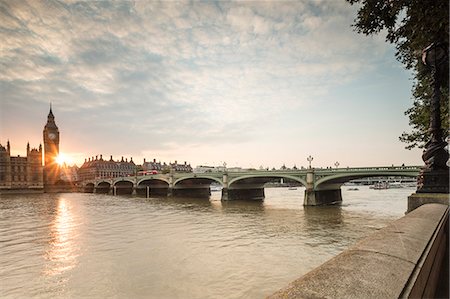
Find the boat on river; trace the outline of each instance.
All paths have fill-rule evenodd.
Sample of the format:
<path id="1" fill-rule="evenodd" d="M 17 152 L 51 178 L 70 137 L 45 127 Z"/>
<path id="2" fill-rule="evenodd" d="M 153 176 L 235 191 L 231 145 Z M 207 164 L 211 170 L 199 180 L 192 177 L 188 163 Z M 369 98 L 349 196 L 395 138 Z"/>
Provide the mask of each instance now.
<path id="1" fill-rule="evenodd" d="M 375 185 L 368 187 L 371 189 L 380 190 L 389 189 L 389 184 L 390 183 L 382 181 L 384 182 L 378 182 L 374 184 Z"/>
<path id="2" fill-rule="evenodd" d="M 222 191 L 223 187 L 219 185 L 212 184 L 210 187 L 210 191 L 213 192 L 217 192 Z"/>
<path id="3" fill-rule="evenodd" d="M 399 182 L 395 182 L 389 183 L 389 188 L 392 189 L 407 188 L 416 187 L 416 182 L 406 181 L 407 182 L 400 181 Z"/>
<path id="4" fill-rule="evenodd" d="M 405 188 L 405 186 L 400 182 L 391 182 L 393 183 L 389 183 L 389 187 L 390 189 L 394 189 Z"/>

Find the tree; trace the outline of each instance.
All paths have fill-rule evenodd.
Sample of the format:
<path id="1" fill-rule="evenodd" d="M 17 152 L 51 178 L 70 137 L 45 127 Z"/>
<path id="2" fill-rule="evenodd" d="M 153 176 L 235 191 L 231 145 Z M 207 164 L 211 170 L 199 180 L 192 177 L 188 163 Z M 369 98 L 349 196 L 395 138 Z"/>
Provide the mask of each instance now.
<path id="1" fill-rule="evenodd" d="M 409 118 L 409 123 L 411 127 L 411 132 L 403 132 L 399 139 L 407 144 L 405 148 L 410 149 L 416 147 L 423 148 L 429 137 L 427 132 L 429 125 L 429 107 L 432 94 L 432 80 L 430 70 L 425 67 L 421 61 L 422 50 L 432 43 L 439 41 L 449 43 L 449 0 L 346 0 L 352 5 L 357 4 L 361 5 L 353 25 L 358 33 L 368 35 L 377 34 L 383 30 L 387 31 L 386 41 L 395 45 L 397 51 L 396 58 L 405 65 L 406 69 L 412 70 L 414 75 L 414 82 L 412 91 L 413 105 L 405 113 Z M 444 72 L 446 76 L 442 81 L 441 115 L 443 132 L 448 132 L 449 128 L 449 68 L 448 63 Z"/>

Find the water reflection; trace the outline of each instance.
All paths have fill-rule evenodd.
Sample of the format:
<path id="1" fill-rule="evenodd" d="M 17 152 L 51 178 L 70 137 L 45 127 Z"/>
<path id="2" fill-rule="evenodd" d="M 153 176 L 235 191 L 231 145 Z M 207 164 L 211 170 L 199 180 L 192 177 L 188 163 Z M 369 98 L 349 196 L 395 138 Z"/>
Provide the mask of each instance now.
<path id="1" fill-rule="evenodd" d="M 164 200 L 166 204 L 170 205 L 174 205 L 180 207 L 188 209 L 190 208 L 195 209 L 196 207 L 203 208 L 209 207 L 212 205 L 211 204 L 208 198 L 201 198 L 181 197 L 171 197 Z"/>
<path id="2" fill-rule="evenodd" d="M 77 234 L 77 225 L 74 212 L 74 209 L 70 201 L 66 200 L 63 196 L 58 199 L 55 217 L 50 228 L 50 238 L 49 247 L 45 254 L 45 258 L 48 262 L 45 267 L 44 274 L 50 276 L 58 275 L 72 269 L 76 266 L 79 253 L 79 247 L 76 240 Z"/>
<path id="3" fill-rule="evenodd" d="M 342 208 L 339 204 L 334 206 L 303 206 L 304 214 L 304 219 L 305 217 L 307 227 L 315 230 L 322 229 L 326 230 L 332 228 L 340 227 L 344 222 L 342 211 Z"/>
<path id="4" fill-rule="evenodd" d="M 402 215 L 404 211 L 403 205 L 396 205 L 397 201 L 404 202 L 411 190 L 390 190 L 380 193 L 367 188 L 346 194 L 344 201 L 347 205 L 332 207 L 303 207 L 303 191 L 284 188 L 267 188 L 265 201 L 221 201 L 220 192 L 212 192 L 210 199 L 180 198 L 151 198 L 94 194 L 49 194 L 1 197 L 0 205 L 0 297 L 13 298 L 257 298 L 265 297 L 343 250 L 360 239 Z"/>
<path id="5" fill-rule="evenodd" d="M 264 211 L 264 201 L 256 200 L 232 200 L 228 201 L 225 201 L 221 202 L 221 207 L 224 212 L 231 213 L 260 213 Z"/>
<path id="6" fill-rule="evenodd" d="M 331 250 L 335 252 L 336 248 L 343 249 L 349 243 L 344 243 L 341 241 L 349 238 L 343 235 L 344 228 L 346 224 L 344 214 L 341 205 L 336 205 L 334 206 L 304 206 L 305 232 L 308 237 L 305 244 L 311 247 L 320 247 L 324 250 Z"/>

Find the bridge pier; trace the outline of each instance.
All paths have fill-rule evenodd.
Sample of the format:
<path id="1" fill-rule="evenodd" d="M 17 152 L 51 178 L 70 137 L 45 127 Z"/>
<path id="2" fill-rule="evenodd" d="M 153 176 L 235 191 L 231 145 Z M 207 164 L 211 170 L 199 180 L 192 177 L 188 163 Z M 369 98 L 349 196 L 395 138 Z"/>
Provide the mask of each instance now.
<path id="1" fill-rule="evenodd" d="M 93 193 L 100 194 L 109 194 L 110 190 L 110 189 L 109 185 L 108 187 L 97 187 L 95 188 Z"/>
<path id="2" fill-rule="evenodd" d="M 222 200 L 262 200 L 266 197 L 265 196 L 264 188 L 247 188 L 243 189 L 227 189 L 224 193 L 224 189 L 222 189 Z"/>
<path id="3" fill-rule="evenodd" d="M 228 188 L 222 188 L 221 200 L 224 201 L 225 201 L 229 200 L 228 195 Z"/>
<path id="4" fill-rule="evenodd" d="M 314 190 L 310 189 L 305 190 L 304 202 L 304 206 L 317 206 L 321 205 L 340 204 L 342 201 L 342 195 L 340 187 L 339 189 L 325 190 Z"/>
<path id="5" fill-rule="evenodd" d="M 207 198 L 211 195 L 209 187 L 205 188 L 186 187 L 184 188 L 173 188 L 172 191 L 173 196 L 178 197 L 186 197 L 203 198 Z"/>
<path id="6" fill-rule="evenodd" d="M 91 185 L 85 185 L 83 188 L 83 192 L 86 193 L 94 193 L 95 189 L 94 185 L 93 184 Z"/>

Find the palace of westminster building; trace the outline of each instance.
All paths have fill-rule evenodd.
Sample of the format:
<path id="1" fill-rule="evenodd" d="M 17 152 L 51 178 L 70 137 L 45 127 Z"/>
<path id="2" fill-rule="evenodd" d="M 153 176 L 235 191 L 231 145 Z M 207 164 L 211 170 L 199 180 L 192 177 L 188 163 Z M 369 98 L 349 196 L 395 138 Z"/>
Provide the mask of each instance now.
<path id="1" fill-rule="evenodd" d="M 38 192 L 49 191 L 53 188 L 60 177 L 60 169 L 55 160 L 59 153 L 59 131 L 54 119 L 54 116 L 50 106 L 50 111 L 43 131 L 44 149 L 41 144 L 38 148 L 30 148 L 29 142 L 27 145 L 26 157 L 15 156 L 11 156 L 10 142 L 8 141 L 5 147 L 0 144 L 0 191 L 12 191 L 19 190 L 22 192 L 26 191 L 33 192 Z M 42 167 L 42 160 L 44 152 L 44 167 Z"/>
<path id="2" fill-rule="evenodd" d="M 150 162 L 144 161 L 144 165 L 135 165 L 132 159 L 128 160 L 114 161 L 112 157 L 108 160 L 103 160 L 102 155 L 94 157 L 88 159 L 79 169 L 75 166 L 62 168 L 57 164 L 56 159 L 59 154 L 59 150 L 60 134 L 50 105 L 50 109 L 43 132 L 43 148 L 40 144 L 38 148 L 31 148 L 28 142 L 25 157 L 17 156 L 11 156 L 11 149 L 10 142 L 7 141 L 6 147 L 0 144 L 0 193 L 17 192 L 49 192 L 68 191 L 68 189 L 73 182 L 99 178 L 109 178 L 133 175 L 137 174 L 139 170 L 150 171 L 161 171 L 167 168 L 171 168 L 176 172 L 192 172 L 192 167 L 188 164 L 171 163 L 167 165 L 156 161 Z M 44 158 L 44 167 L 42 164 Z"/>

